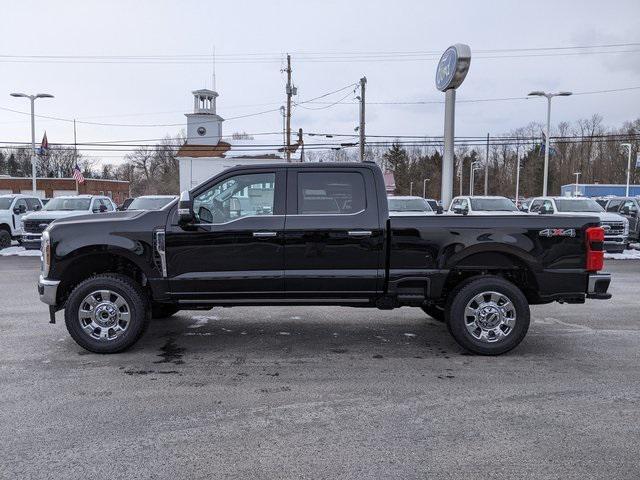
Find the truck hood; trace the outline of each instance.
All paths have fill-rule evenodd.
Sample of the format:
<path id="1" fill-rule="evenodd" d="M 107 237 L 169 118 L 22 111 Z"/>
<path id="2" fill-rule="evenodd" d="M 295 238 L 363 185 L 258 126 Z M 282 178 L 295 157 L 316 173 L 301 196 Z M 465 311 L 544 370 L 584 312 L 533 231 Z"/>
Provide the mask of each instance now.
<path id="1" fill-rule="evenodd" d="M 594 217 L 598 217 L 602 221 L 616 221 L 623 222 L 626 218 L 616 213 L 608 212 L 560 212 L 564 215 L 586 217 L 584 216 Z"/>
<path id="2" fill-rule="evenodd" d="M 40 210 L 42 211 L 33 212 L 23 216 L 23 220 L 45 220 L 43 219 L 52 220 L 50 219 L 56 220 L 62 218 L 82 216 L 86 216 L 88 212 L 84 210 L 76 211 L 68 211 L 60 210 L 58 211 L 54 210 L 46 211 Z"/>
<path id="3" fill-rule="evenodd" d="M 93 224 L 98 223 L 106 223 L 116 221 L 128 220 L 139 216 L 145 213 L 145 211 L 116 211 L 116 212 L 89 214 L 84 213 L 84 214 L 69 215 L 58 217 L 54 225 L 70 225 L 84 223 L 89 223 Z"/>

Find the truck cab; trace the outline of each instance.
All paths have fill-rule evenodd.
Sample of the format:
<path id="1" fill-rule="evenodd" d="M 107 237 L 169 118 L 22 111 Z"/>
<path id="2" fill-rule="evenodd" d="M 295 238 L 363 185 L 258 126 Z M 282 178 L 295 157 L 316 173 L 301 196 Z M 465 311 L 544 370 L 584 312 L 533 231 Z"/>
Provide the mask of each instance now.
<path id="1" fill-rule="evenodd" d="M 22 222 L 23 217 L 29 213 L 38 211 L 42 209 L 42 204 L 40 199 L 35 196 L 20 194 L 0 195 L 0 249 L 10 247 L 13 240 L 21 241 L 23 233 Z"/>

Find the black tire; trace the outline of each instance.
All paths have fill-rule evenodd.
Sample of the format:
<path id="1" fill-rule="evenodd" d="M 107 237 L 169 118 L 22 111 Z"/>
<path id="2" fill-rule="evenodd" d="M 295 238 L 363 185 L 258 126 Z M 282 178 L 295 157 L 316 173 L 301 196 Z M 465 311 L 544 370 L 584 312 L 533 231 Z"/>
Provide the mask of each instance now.
<path id="1" fill-rule="evenodd" d="M 433 319 L 440 322 L 445 322 L 446 320 L 445 315 L 445 311 L 444 307 L 434 305 L 425 306 L 421 307 L 423 311 Z"/>
<path id="2" fill-rule="evenodd" d="M 11 247 L 12 237 L 11 239 L 11 234 L 7 230 L 1 229 L 0 230 L 0 249 L 8 248 Z"/>
<path id="3" fill-rule="evenodd" d="M 469 351 L 481 355 L 498 355 L 509 351 L 517 346 L 524 338 L 528 330 L 530 322 L 530 311 L 528 302 L 525 296 L 517 286 L 501 277 L 495 276 L 482 276 L 469 279 L 458 286 L 450 293 L 448 300 L 447 327 L 458 344 Z M 503 336 L 499 336 L 492 332 L 487 332 L 478 327 L 473 334 L 469 331 L 476 324 L 471 316 L 465 318 L 465 310 L 468 304 L 483 292 L 496 292 L 506 298 L 513 305 L 511 312 L 506 312 L 515 317 L 515 324 L 509 329 L 507 325 L 496 327 L 509 333 Z M 476 338 L 474 334 L 484 336 L 484 340 Z M 478 302 L 470 304 L 479 306 Z"/>
<path id="4" fill-rule="evenodd" d="M 169 304 L 153 303 L 152 306 L 152 311 L 151 315 L 152 319 L 157 319 L 166 318 L 170 317 L 179 311 L 179 309 L 177 306 Z"/>
<path id="5" fill-rule="evenodd" d="M 75 287 L 68 298 L 65 308 L 65 321 L 68 332 L 78 345 L 94 353 L 117 353 L 125 350 L 133 345 L 143 334 L 148 326 L 151 314 L 151 310 L 147 296 L 141 286 L 131 278 L 121 274 L 100 274 L 85 280 Z M 121 297 L 126 301 L 129 318 L 126 328 L 118 337 L 110 339 L 98 339 L 94 338 L 82 328 L 79 310 L 83 301 L 91 294 L 101 290 L 108 290 Z"/>

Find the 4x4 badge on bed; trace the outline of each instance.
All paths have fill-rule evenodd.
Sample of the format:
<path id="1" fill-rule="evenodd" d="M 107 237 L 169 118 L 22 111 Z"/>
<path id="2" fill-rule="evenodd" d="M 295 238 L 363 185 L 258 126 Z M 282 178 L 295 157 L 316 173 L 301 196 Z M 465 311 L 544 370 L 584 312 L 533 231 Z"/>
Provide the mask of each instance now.
<path id="1" fill-rule="evenodd" d="M 550 228 L 539 231 L 539 236 L 550 237 L 560 236 L 571 237 L 575 237 L 576 233 L 575 229 Z"/>

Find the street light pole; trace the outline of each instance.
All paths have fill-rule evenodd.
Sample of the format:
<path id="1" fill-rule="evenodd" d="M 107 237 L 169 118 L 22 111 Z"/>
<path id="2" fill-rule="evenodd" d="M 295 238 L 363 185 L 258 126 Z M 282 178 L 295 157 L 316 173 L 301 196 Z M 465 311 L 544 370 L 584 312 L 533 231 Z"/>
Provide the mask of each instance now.
<path id="1" fill-rule="evenodd" d="M 632 146 L 630 143 L 625 143 L 620 145 L 624 146 L 622 147 L 627 147 L 628 149 L 628 163 L 627 167 L 626 184 L 626 191 L 625 196 L 629 197 L 630 183 L 630 174 Z"/>
<path id="2" fill-rule="evenodd" d="M 36 184 L 36 162 L 35 139 L 35 117 L 34 108 L 35 100 L 39 98 L 54 98 L 54 96 L 50 94 L 44 94 L 40 93 L 35 95 L 29 95 L 22 93 L 11 93 L 10 95 L 14 97 L 24 98 L 28 98 L 30 101 L 31 129 L 31 142 L 32 146 L 31 153 L 32 175 L 32 187 L 33 193 L 35 196 L 37 191 Z"/>
<path id="3" fill-rule="evenodd" d="M 515 197 L 515 201 L 516 205 L 518 205 L 519 197 L 519 192 L 520 170 L 520 156 L 519 151 L 517 148 L 516 155 L 516 163 L 517 161 L 516 169 L 516 180 Z"/>
<path id="4" fill-rule="evenodd" d="M 410 190 L 409 195 L 412 196 L 413 184 L 415 182 L 411 181 L 410 184 Z"/>
<path id="5" fill-rule="evenodd" d="M 470 178 L 469 195 L 473 197 L 474 183 L 474 166 L 478 163 L 480 162 L 476 161 L 472 161 L 470 165 Z"/>
<path id="6" fill-rule="evenodd" d="M 579 192 L 578 191 L 579 177 L 581 173 L 582 172 L 574 172 L 574 174 L 576 177 L 575 187 L 574 196 L 576 196 L 577 197 Z"/>
<path id="7" fill-rule="evenodd" d="M 423 198 L 426 198 L 426 182 L 431 179 L 427 178 L 425 178 L 423 181 Z"/>
<path id="8" fill-rule="evenodd" d="M 551 99 L 556 96 L 568 96 L 572 95 L 572 92 L 563 91 L 556 93 L 548 93 L 540 91 L 534 91 L 527 94 L 530 96 L 541 96 L 547 98 L 547 108 L 546 131 L 545 158 L 544 162 L 543 181 L 543 196 L 547 196 L 549 161 L 550 139 L 550 128 L 551 106 Z"/>

